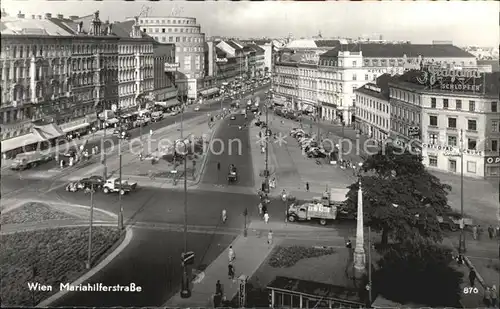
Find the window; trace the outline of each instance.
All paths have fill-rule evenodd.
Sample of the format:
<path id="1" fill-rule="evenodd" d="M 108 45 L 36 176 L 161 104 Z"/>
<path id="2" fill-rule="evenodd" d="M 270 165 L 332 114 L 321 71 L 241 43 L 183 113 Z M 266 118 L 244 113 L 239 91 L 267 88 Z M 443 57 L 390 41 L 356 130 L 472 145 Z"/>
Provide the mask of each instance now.
<path id="1" fill-rule="evenodd" d="M 429 118 L 429 125 L 432 126 L 437 126 L 438 124 L 438 120 L 437 116 L 430 115 Z"/>
<path id="2" fill-rule="evenodd" d="M 429 136 L 429 144 L 437 144 L 438 140 L 438 134 L 436 133 L 430 133 Z"/>
<path id="3" fill-rule="evenodd" d="M 449 171 L 452 172 L 456 172 L 457 170 L 457 161 L 453 159 L 449 159 L 448 168 Z"/>
<path id="4" fill-rule="evenodd" d="M 497 121 L 492 121 L 491 126 L 491 131 L 494 132 L 498 132 L 499 130 L 499 122 Z"/>
<path id="5" fill-rule="evenodd" d="M 467 161 L 467 172 L 470 173 L 476 173 L 476 162 L 472 161 Z"/>
<path id="6" fill-rule="evenodd" d="M 461 110 L 462 108 L 462 101 L 460 100 L 456 100 L 456 108 L 457 110 Z"/>
<path id="7" fill-rule="evenodd" d="M 166 29 L 164 28 L 162 28 L 162 33 L 165 33 L 166 31 Z"/>
<path id="8" fill-rule="evenodd" d="M 449 105 L 449 103 L 448 99 L 443 99 L 443 109 L 448 109 Z"/>
<path id="9" fill-rule="evenodd" d="M 498 141 L 496 140 L 491 140 L 490 147 L 491 151 L 496 152 L 498 151 Z"/>
<path id="10" fill-rule="evenodd" d="M 447 139 L 447 145 L 452 147 L 456 147 L 457 145 L 457 136 L 451 135 L 449 135 Z"/>
<path id="11" fill-rule="evenodd" d="M 477 127 L 476 126 L 476 120 L 468 120 L 468 130 L 472 131 L 476 131 Z"/>
<path id="12" fill-rule="evenodd" d="M 467 149 L 471 150 L 475 150 L 477 145 L 477 140 L 474 138 L 468 138 L 468 142 Z"/>
<path id="13" fill-rule="evenodd" d="M 448 128 L 451 128 L 456 129 L 456 123 L 457 119 L 455 118 L 448 118 Z"/>
<path id="14" fill-rule="evenodd" d="M 431 98 L 431 108 L 436 108 L 436 98 Z"/>
<path id="15" fill-rule="evenodd" d="M 429 155 L 428 158 L 429 156 L 429 166 L 436 167 L 437 167 L 438 163 L 438 161 L 437 156 L 433 156 Z"/>
<path id="16" fill-rule="evenodd" d="M 475 112 L 475 101 L 470 100 L 469 103 L 469 111 L 473 112 L 474 110 Z"/>
<path id="17" fill-rule="evenodd" d="M 176 42 L 179 43 L 180 41 L 180 37 L 176 37 Z"/>
<path id="18" fill-rule="evenodd" d="M 365 74 L 365 80 L 368 81 L 369 79 L 369 75 L 367 74 Z M 391 90 L 392 90 L 392 89 L 391 88 Z"/>
<path id="19" fill-rule="evenodd" d="M 497 102 L 491 102 L 491 112 L 495 112 L 495 114 L 498 110 L 497 106 Z"/>
<path id="20" fill-rule="evenodd" d="M 170 36 L 169 38 L 169 42 L 173 42 L 173 37 Z"/>

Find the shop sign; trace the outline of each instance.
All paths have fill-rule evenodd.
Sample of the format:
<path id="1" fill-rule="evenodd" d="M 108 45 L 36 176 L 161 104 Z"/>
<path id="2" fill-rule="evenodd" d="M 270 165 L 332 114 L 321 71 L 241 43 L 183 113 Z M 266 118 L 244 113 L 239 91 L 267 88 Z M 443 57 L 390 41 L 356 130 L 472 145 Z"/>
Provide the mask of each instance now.
<path id="1" fill-rule="evenodd" d="M 165 63 L 164 66 L 164 71 L 167 72 L 173 72 L 177 71 L 180 66 L 180 64 L 178 63 Z"/>
<path id="2" fill-rule="evenodd" d="M 444 152 L 444 155 L 451 156 L 449 155 L 453 156 L 458 153 L 459 155 L 462 151 L 464 155 L 467 155 L 482 156 L 483 152 L 479 150 L 469 149 L 460 150 L 457 148 L 450 146 L 444 146 L 436 144 L 433 144 L 423 143 L 421 148 L 431 149 Z"/>
<path id="3" fill-rule="evenodd" d="M 215 61 L 217 63 L 227 63 L 228 61 L 228 59 L 226 58 L 216 58 Z"/>
<path id="4" fill-rule="evenodd" d="M 485 157 L 485 164 L 500 164 L 500 156 L 488 156 L 490 157 Z"/>
<path id="5" fill-rule="evenodd" d="M 432 66 L 430 66 L 421 71 L 420 76 L 416 77 L 417 82 L 432 89 L 435 88 L 448 91 L 471 92 L 481 92 L 484 86 L 483 83 L 482 74 L 476 70 L 462 70 L 437 68 Z"/>

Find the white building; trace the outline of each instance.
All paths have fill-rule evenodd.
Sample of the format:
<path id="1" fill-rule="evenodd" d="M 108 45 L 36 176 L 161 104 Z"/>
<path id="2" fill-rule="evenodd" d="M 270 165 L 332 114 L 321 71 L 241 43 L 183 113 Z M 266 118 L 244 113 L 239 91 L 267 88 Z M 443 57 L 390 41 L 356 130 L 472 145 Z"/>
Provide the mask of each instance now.
<path id="1" fill-rule="evenodd" d="M 329 120 L 339 119 L 349 126 L 353 121 L 355 101 L 356 97 L 353 91 L 369 81 L 366 78 L 366 69 L 362 68 L 363 58 L 362 52 L 354 52 L 333 50 L 321 55 L 318 68 L 318 99 L 322 106 L 321 115 L 324 119 Z"/>

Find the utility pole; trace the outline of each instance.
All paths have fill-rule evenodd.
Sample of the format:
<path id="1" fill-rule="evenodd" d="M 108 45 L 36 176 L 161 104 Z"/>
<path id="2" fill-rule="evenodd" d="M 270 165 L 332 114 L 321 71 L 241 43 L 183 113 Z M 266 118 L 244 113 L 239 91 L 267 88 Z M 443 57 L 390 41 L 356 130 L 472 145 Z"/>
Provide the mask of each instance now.
<path id="1" fill-rule="evenodd" d="M 265 138 L 266 143 L 265 154 L 265 192 L 269 192 L 269 168 L 268 164 L 269 156 L 269 136 L 268 132 L 269 132 L 268 116 L 269 106 L 271 99 L 271 93 L 269 93 L 267 105 L 266 103 L 266 117 Z"/>
<path id="2" fill-rule="evenodd" d="M 184 148 L 184 253 L 188 253 L 187 229 L 188 219 L 187 215 L 188 211 L 187 198 L 187 174 L 186 172 L 187 168 L 187 164 L 186 155 L 187 147 L 186 142 L 182 141 Z M 181 296 L 183 298 L 188 298 L 191 296 L 190 285 L 188 277 L 188 267 L 186 263 L 182 263 L 183 271 L 182 285 Z"/>
<path id="3" fill-rule="evenodd" d="M 103 171 L 103 178 L 105 182 L 107 179 L 107 170 L 106 151 L 104 146 L 105 146 L 107 127 L 107 114 L 105 109 L 103 110 L 104 114 L 104 128 L 103 137 L 101 140 L 101 150 L 103 155 L 103 159 L 102 162 L 104 166 Z"/>
<path id="4" fill-rule="evenodd" d="M 94 199 L 93 198 L 94 190 L 94 186 L 92 183 L 90 193 L 90 205 L 91 203 L 90 211 L 89 230 L 88 249 L 88 259 L 86 264 L 86 268 L 89 269 L 91 268 L 92 252 L 92 241 L 93 221 Z"/>
<path id="5" fill-rule="evenodd" d="M 118 227 L 121 231 L 124 227 L 123 216 L 123 210 L 122 199 L 123 191 L 122 182 L 123 184 L 122 175 L 122 156 L 121 145 L 123 137 L 123 133 L 120 129 L 120 135 L 118 141 L 119 161 L 119 196 L 118 194 L 119 202 L 119 208 L 120 208 L 118 220 Z"/>
<path id="6" fill-rule="evenodd" d="M 371 228 L 372 227 L 368 226 L 368 264 L 369 262 L 368 269 L 368 287 L 367 285 L 369 300 L 369 306 L 371 307 L 373 301 L 372 298 L 372 266 L 371 249 L 372 245 L 371 240 Z"/>
<path id="7" fill-rule="evenodd" d="M 461 178 L 460 176 L 461 186 L 460 198 L 461 204 L 461 218 L 462 222 L 461 226 L 459 244 L 459 253 L 462 254 L 466 252 L 465 239 L 465 235 L 464 231 L 465 227 L 464 220 L 464 159 L 463 154 L 464 156 L 463 137 L 463 129 L 461 129 L 460 132 L 460 149 L 461 171 Z"/>

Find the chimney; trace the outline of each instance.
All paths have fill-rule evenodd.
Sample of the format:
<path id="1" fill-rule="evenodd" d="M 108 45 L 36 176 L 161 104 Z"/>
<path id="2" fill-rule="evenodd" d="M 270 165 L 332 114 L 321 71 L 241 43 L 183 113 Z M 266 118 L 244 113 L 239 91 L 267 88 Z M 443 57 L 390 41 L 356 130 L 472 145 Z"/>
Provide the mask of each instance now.
<path id="1" fill-rule="evenodd" d="M 60 19 L 64 19 L 64 15 L 62 14 L 57 14 L 57 18 Z"/>
<path id="2" fill-rule="evenodd" d="M 79 16 L 73 15 L 68 17 L 72 20 L 75 20 L 79 18 Z"/>
<path id="3" fill-rule="evenodd" d="M 52 18 L 52 14 L 50 13 L 46 13 L 45 15 L 45 19 L 49 19 Z"/>
<path id="4" fill-rule="evenodd" d="M 22 14 L 22 12 L 20 10 L 17 15 L 17 18 L 21 18 L 21 19 L 25 17 L 25 14 Z"/>
<path id="5" fill-rule="evenodd" d="M 77 25 L 77 33 L 82 33 L 83 29 L 83 22 L 79 22 Z"/>
<path id="6" fill-rule="evenodd" d="M 38 17 L 37 15 L 38 19 L 42 20 L 40 19 L 42 19 L 42 15 L 38 15 Z"/>

